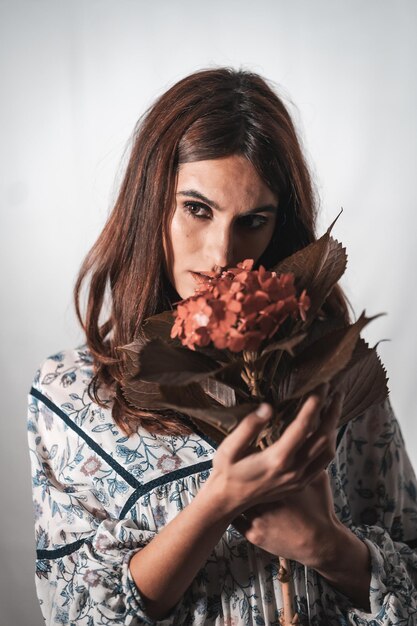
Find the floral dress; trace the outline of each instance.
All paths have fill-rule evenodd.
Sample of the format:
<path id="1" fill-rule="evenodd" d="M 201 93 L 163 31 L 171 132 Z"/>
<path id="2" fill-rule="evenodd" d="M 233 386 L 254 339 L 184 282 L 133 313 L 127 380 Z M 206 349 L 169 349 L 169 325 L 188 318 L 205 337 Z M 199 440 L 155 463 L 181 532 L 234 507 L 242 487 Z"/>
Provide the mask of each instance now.
<path id="1" fill-rule="evenodd" d="M 129 559 L 145 545 L 191 501 L 210 475 L 216 444 L 194 428 L 193 434 L 178 436 L 155 435 L 142 428 L 129 438 L 122 433 L 111 416 L 111 399 L 103 409 L 88 398 L 87 387 L 92 375 L 92 358 L 86 347 L 60 352 L 44 360 L 37 372 L 29 395 L 28 416 L 29 451 L 31 460 L 36 542 L 36 586 L 41 609 L 47 626 L 54 624 L 89 626 L 114 625 L 261 625 L 278 626 L 283 607 L 278 571 L 278 558 L 252 544 L 230 524 L 183 596 L 164 619 L 155 621 L 147 615 L 140 590 L 136 587 L 129 569 Z M 351 421 L 346 427 L 339 430 L 336 456 L 328 468 L 337 517 L 367 544 L 371 554 L 372 574 L 369 595 L 371 610 L 369 614 L 354 607 L 346 596 L 337 591 L 315 571 L 295 561 L 290 561 L 295 596 L 294 601 L 302 625 L 337 625 L 399 626 L 417 624 L 417 482 L 407 454 L 399 425 L 388 400 Z"/>

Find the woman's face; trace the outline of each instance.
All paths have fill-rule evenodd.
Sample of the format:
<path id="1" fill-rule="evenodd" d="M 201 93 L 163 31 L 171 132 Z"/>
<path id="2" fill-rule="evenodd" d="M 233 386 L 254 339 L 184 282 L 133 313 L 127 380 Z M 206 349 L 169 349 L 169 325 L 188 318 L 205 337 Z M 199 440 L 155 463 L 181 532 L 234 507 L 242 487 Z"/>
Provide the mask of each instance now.
<path id="1" fill-rule="evenodd" d="M 240 154 L 222 158 L 180 164 L 177 176 L 175 208 L 168 230 L 168 237 L 164 239 L 164 249 L 166 270 L 172 284 L 181 298 L 192 296 L 201 279 L 194 273 L 219 272 L 247 258 L 253 258 L 256 262 L 266 248 L 273 234 L 278 206 L 278 198 L 261 179 L 252 164 Z"/>

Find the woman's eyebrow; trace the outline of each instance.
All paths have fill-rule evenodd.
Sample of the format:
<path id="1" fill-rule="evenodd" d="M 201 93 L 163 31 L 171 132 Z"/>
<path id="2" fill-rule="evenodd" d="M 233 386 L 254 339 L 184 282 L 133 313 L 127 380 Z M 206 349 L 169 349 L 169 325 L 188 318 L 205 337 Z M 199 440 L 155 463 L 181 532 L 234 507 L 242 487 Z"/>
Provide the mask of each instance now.
<path id="1" fill-rule="evenodd" d="M 175 195 L 181 195 L 187 197 L 192 197 L 197 198 L 202 201 L 219 211 L 223 210 L 216 202 L 209 199 L 200 192 L 196 190 L 191 189 L 184 190 L 180 191 Z M 277 213 L 278 209 L 278 206 L 270 204 L 261 206 L 241 214 L 243 215 L 247 215 L 260 212 L 266 212 Z"/>

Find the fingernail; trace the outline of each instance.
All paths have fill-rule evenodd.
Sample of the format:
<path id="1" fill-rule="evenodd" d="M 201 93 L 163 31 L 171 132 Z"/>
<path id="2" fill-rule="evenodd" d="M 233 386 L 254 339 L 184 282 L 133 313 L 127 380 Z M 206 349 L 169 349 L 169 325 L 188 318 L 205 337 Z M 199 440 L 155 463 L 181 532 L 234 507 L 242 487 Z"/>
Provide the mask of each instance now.
<path id="1" fill-rule="evenodd" d="M 269 417 L 271 412 L 271 408 L 269 404 L 265 403 L 261 403 L 257 409 L 256 410 L 256 415 L 262 419 Z"/>

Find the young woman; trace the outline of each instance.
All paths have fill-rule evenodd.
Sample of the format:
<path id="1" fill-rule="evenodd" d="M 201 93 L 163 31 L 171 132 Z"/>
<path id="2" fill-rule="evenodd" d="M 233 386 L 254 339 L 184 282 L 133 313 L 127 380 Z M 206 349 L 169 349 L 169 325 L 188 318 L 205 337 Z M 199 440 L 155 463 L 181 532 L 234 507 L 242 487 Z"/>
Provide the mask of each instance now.
<path id="1" fill-rule="evenodd" d="M 75 289 L 77 312 L 86 335 L 85 345 L 55 354 L 42 363 L 30 391 L 28 428 L 36 522 L 37 562 L 35 582 L 46 624 L 152 624 L 279 625 L 284 602 L 278 576 L 279 556 L 290 559 L 295 606 L 300 624 L 417 624 L 417 486 L 399 426 L 388 400 L 353 419 L 344 430 L 337 430 L 342 397 L 329 397 L 326 385 L 311 394 L 279 441 L 262 452 L 252 453 L 249 446 L 270 415 L 269 404 L 248 415 L 219 446 L 192 426 L 187 417 L 170 411 L 138 411 L 127 403 L 120 389 L 124 367 L 116 348 L 129 343 L 141 332 L 142 321 L 192 294 L 207 272 L 231 267 L 248 257 L 267 268 L 315 239 L 316 208 L 310 177 L 291 118 L 279 97 L 263 78 L 250 72 L 222 68 L 199 71 L 181 80 L 160 97 L 137 124 L 130 158 L 115 207 L 82 267 Z M 350 321 L 345 298 L 339 286 L 329 296 L 324 308 L 327 315 Z M 81 287 L 88 282 L 86 316 L 79 305 Z"/>

